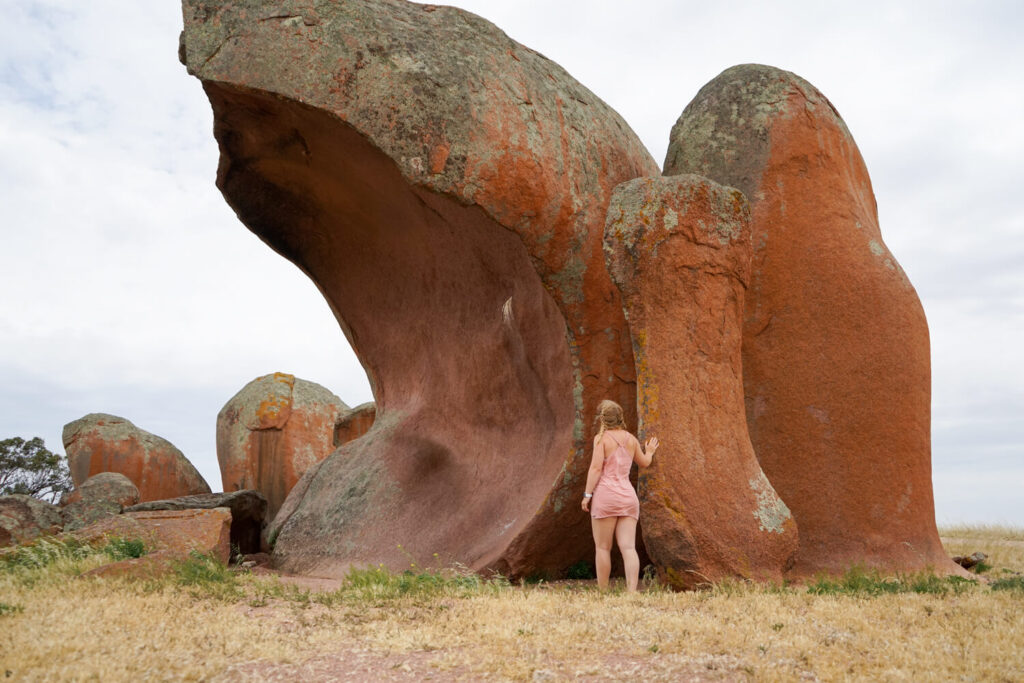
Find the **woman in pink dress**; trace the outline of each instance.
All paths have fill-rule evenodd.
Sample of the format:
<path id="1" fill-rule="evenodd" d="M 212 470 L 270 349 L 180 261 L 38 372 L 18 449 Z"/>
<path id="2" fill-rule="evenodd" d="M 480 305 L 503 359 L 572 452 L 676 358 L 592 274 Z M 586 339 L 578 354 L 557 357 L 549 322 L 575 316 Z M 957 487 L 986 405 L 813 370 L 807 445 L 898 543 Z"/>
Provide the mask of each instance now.
<path id="1" fill-rule="evenodd" d="M 639 515 L 639 501 L 629 478 L 630 467 L 634 461 L 641 467 L 649 466 L 659 444 L 657 437 L 650 438 L 643 449 L 636 438 L 625 429 L 622 408 L 614 401 L 605 400 L 599 403 L 597 419 L 599 429 L 594 441 L 594 448 L 581 509 L 591 512 L 593 534 L 595 542 L 595 562 L 599 588 L 606 589 L 608 584 L 611 560 L 610 555 L 613 537 L 623 558 L 628 591 L 637 591 L 640 561 L 634 546 Z"/>

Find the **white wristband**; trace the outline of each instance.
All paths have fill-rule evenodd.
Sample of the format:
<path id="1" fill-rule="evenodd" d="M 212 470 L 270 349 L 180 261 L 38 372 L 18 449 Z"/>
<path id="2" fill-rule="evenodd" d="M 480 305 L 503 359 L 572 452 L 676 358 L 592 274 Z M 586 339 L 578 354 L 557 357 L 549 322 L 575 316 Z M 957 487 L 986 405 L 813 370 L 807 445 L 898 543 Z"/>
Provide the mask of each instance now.
<path id="1" fill-rule="evenodd" d="M 586 498 L 591 498 L 593 497 L 593 493 L 586 493 L 585 491 L 584 496 Z"/>

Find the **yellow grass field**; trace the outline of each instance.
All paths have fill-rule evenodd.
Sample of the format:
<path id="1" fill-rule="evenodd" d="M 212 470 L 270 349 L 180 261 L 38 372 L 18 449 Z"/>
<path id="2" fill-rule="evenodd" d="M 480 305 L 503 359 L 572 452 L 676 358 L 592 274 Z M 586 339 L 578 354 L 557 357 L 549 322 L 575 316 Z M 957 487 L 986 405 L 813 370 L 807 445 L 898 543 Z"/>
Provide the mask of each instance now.
<path id="1" fill-rule="evenodd" d="M 30 555 L 0 563 L 0 672 L 10 680 L 207 680 L 211 681 L 452 680 L 743 680 L 1024 681 L 1024 531 L 1015 528 L 943 528 L 942 533 L 951 555 L 985 551 L 991 565 L 975 582 L 924 577 L 887 577 L 852 571 L 843 581 L 813 583 L 803 587 L 772 587 L 735 583 L 700 592 L 671 593 L 652 586 L 640 594 L 600 593 L 588 582 L 512 586 L 458 571 L 393 573 L 368 569 L 325 591 L 311 591 L 271 576 L 233 573 L 199 557 L 181 565 L 173 575 L 159 580 L 99 579 L 78 575 L 110 558 L 91 550 L 68 553 L 55 546 L 44 559 Z"/>

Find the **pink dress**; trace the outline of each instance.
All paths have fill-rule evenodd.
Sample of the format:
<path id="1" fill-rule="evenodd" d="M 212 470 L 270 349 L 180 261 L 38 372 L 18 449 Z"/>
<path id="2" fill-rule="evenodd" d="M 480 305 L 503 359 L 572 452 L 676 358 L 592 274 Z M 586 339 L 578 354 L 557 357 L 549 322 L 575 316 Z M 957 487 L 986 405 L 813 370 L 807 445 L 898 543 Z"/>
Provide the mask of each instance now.
<path id="1" fill-rule="evenodd" d="M 626 445 L 632 446 L 631 441 L 632 437 L 627 434 L 622 441 L 613 434 L 606 432 L 617 445 L 612 453 L 605 456 L 602 473 L 594 490 L 591 505 L 591 514 L 592 518 L 622 517 L 627 516 L 639 520 L 639 500 L 629 478 L 632 461 L 632 448 L 627 449 Z"/>

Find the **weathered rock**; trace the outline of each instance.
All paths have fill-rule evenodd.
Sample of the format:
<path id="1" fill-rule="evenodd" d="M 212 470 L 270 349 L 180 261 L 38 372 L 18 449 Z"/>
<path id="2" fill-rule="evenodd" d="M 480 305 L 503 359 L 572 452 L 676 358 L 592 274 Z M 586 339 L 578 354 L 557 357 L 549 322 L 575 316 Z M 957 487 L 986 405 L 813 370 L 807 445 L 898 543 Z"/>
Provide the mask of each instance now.
<path id="1" fill-rule="evenodd" d="M 474 568 L 494 567 L 508 574 L 561 572 L 593 553 L 588 517 L 577 508 L 590 456 L 587 427 L 601 398 L 634 405 L 632 354 L 618 295 L 603 266 L 601 244 L 605 212 L 613 187 L 626 180 L 659 172 L 643 145 L 616 113 L 551 61 L 511 40 L 488 21 L 454 8 L 385 0 L 344 3 L 289 2 L 282 8 L 255 1 L 185 0 L 181 57 L 210 97 L 221 155 L 217 184 L 243 223 L 317 282 L 366 370 L 378 405 L 373 428 L 323 461 L 281 528 L 274 553 L 285 569 L 340 576 L 349 565 L 382 562 L 395 568 L 407 566 L 409 557 L 457 559 Z"/>
<path id="2" fill-rule="evenodd" d="M 104 519 L 71 533 L 72 536 L 84 542 L 95 544 L 101 543 L 110 538 L 142 540 L 150 551 L 169 551 L 182 558 L 193 551 L 205 554 L 227 563 L 230 557 L 230 534 L 231 512 L 226 508 L 208 509 L 133 511 Z"/>
<path id="3" fill-rule="evenodd" d="M 340 415 L 350 412 L 342 400 L 322 386 L 284 373 L 272 373 L 251 381 L 224 405 L 217 417 L 217 453 L 225 492 L 258 489 L 266 498 L 270 517 L 275 514 L 292 488 L 309 467 L 321 461 L 334 450 L 335 424 Z"/>
<path id="4" fill-rule="evenodd" d="M 972 569 L 977 565 L 984 562 L 988 556 L 984 553 L 979 551 L 971 554 L 972 555 L 954 556 L 951 558 L 953 562 L 965 569 Z"/>
<path id="5" fill-rule="evenodd" d="M 126 476 L 118 472 L 102 472 L 90 477 L 72 491 L 61 503 L 65 504 L 100 501 L 110 502 L 122 507 L 130 506 L 139 502 L 140 496 L 137 486 Z"/>
<path id="6" fill-rule="evenodd" d="M 196 469 L 179 450 L 166 440 L 143 430 L 123 418 L 105 414 L 89 414 L 64 426 L 63 443 L 67 454 L 73 482 L 77 488 L 93 475 L 108 472 L 124 474 L 138 488 L 139 500 L 146 501 L 210 492 L 209 486 Z"/>
<path id="7" fill-rule="evenodd" d="M 344 412 L 337 418 L 334 428 L 334 446 L 337 447 L 362 436 L 371 428 L 376 416 L 376 403 L 368 402 Z"/>
<path id="8" fill-rule="evenodd" d="M 108 516 L 120 514 L 124 506 L 136 504 L 139 500 L 139 490 L 125 475 L 115 472 L 103 472 L 89 478 L 62 500 L 61 514 L 64 531 L 72 531 L 84 527 Z"/>
<path id="9" fill-rule="evenodd" d="M 656 434 L 663 444 L 649 468 L 640 475 L 641 520 L 647 551 L 663 579 L 677 588 L 690 588 L 730 576 L 779 580 L 792 564 L 797 547 L 796 527 L 788 510 L 762 472 L 746 432 L 741 355 L 744 292 L 750 276 L 751 247 L 748 203 L 739 191 L 691 174 L 667 178 L 641 178 L 621 184 L 611 199 L 605 231 L 605 249 L 609 273 L 620 290 L 629 322 L 638 374 L 638 411 L 642 433 Z"/>
<path id="10" fill-rule="evenodd" d="M 58 533 L 62 527 L 60 509 L 56 506 L 27 495 L 16 494 L 0 497 L 0 548 L 28 542 L 40 536 Z"/>
<path id="11" fill-rule="evenodd" d="M 231 513 L 230 541 L 242 554 L 259 553 L 262 546 L 262 535 L 267 522 L 267 500 L 262 494 L 254 490 L 243 490 L 231 492 L 203 494 L 172 499 L 142 503 L 125 508 L 125 512 L 227 508 Z"/>
<path id="12" fill-rule="evenodd" d="M 741 190 L 750 199 L 754 252 L 743 334 L 743 370 L 749 433 L 762 469 L 791 510 L 801 533 L 796 573 L 842 569 L 854 563 L 909 569 L 931 566 L 952 570 L 936 532 L 930 472 L 930 367 L 927 323 L 913 286 L 882 241 L 869 175 L 851 134 L 831 103 L 813 86 L 793 74 L 767 66 L 743 65 L 725 71 L 699 91 L 673 128 L 664 174 L 696 173 Z"/>

